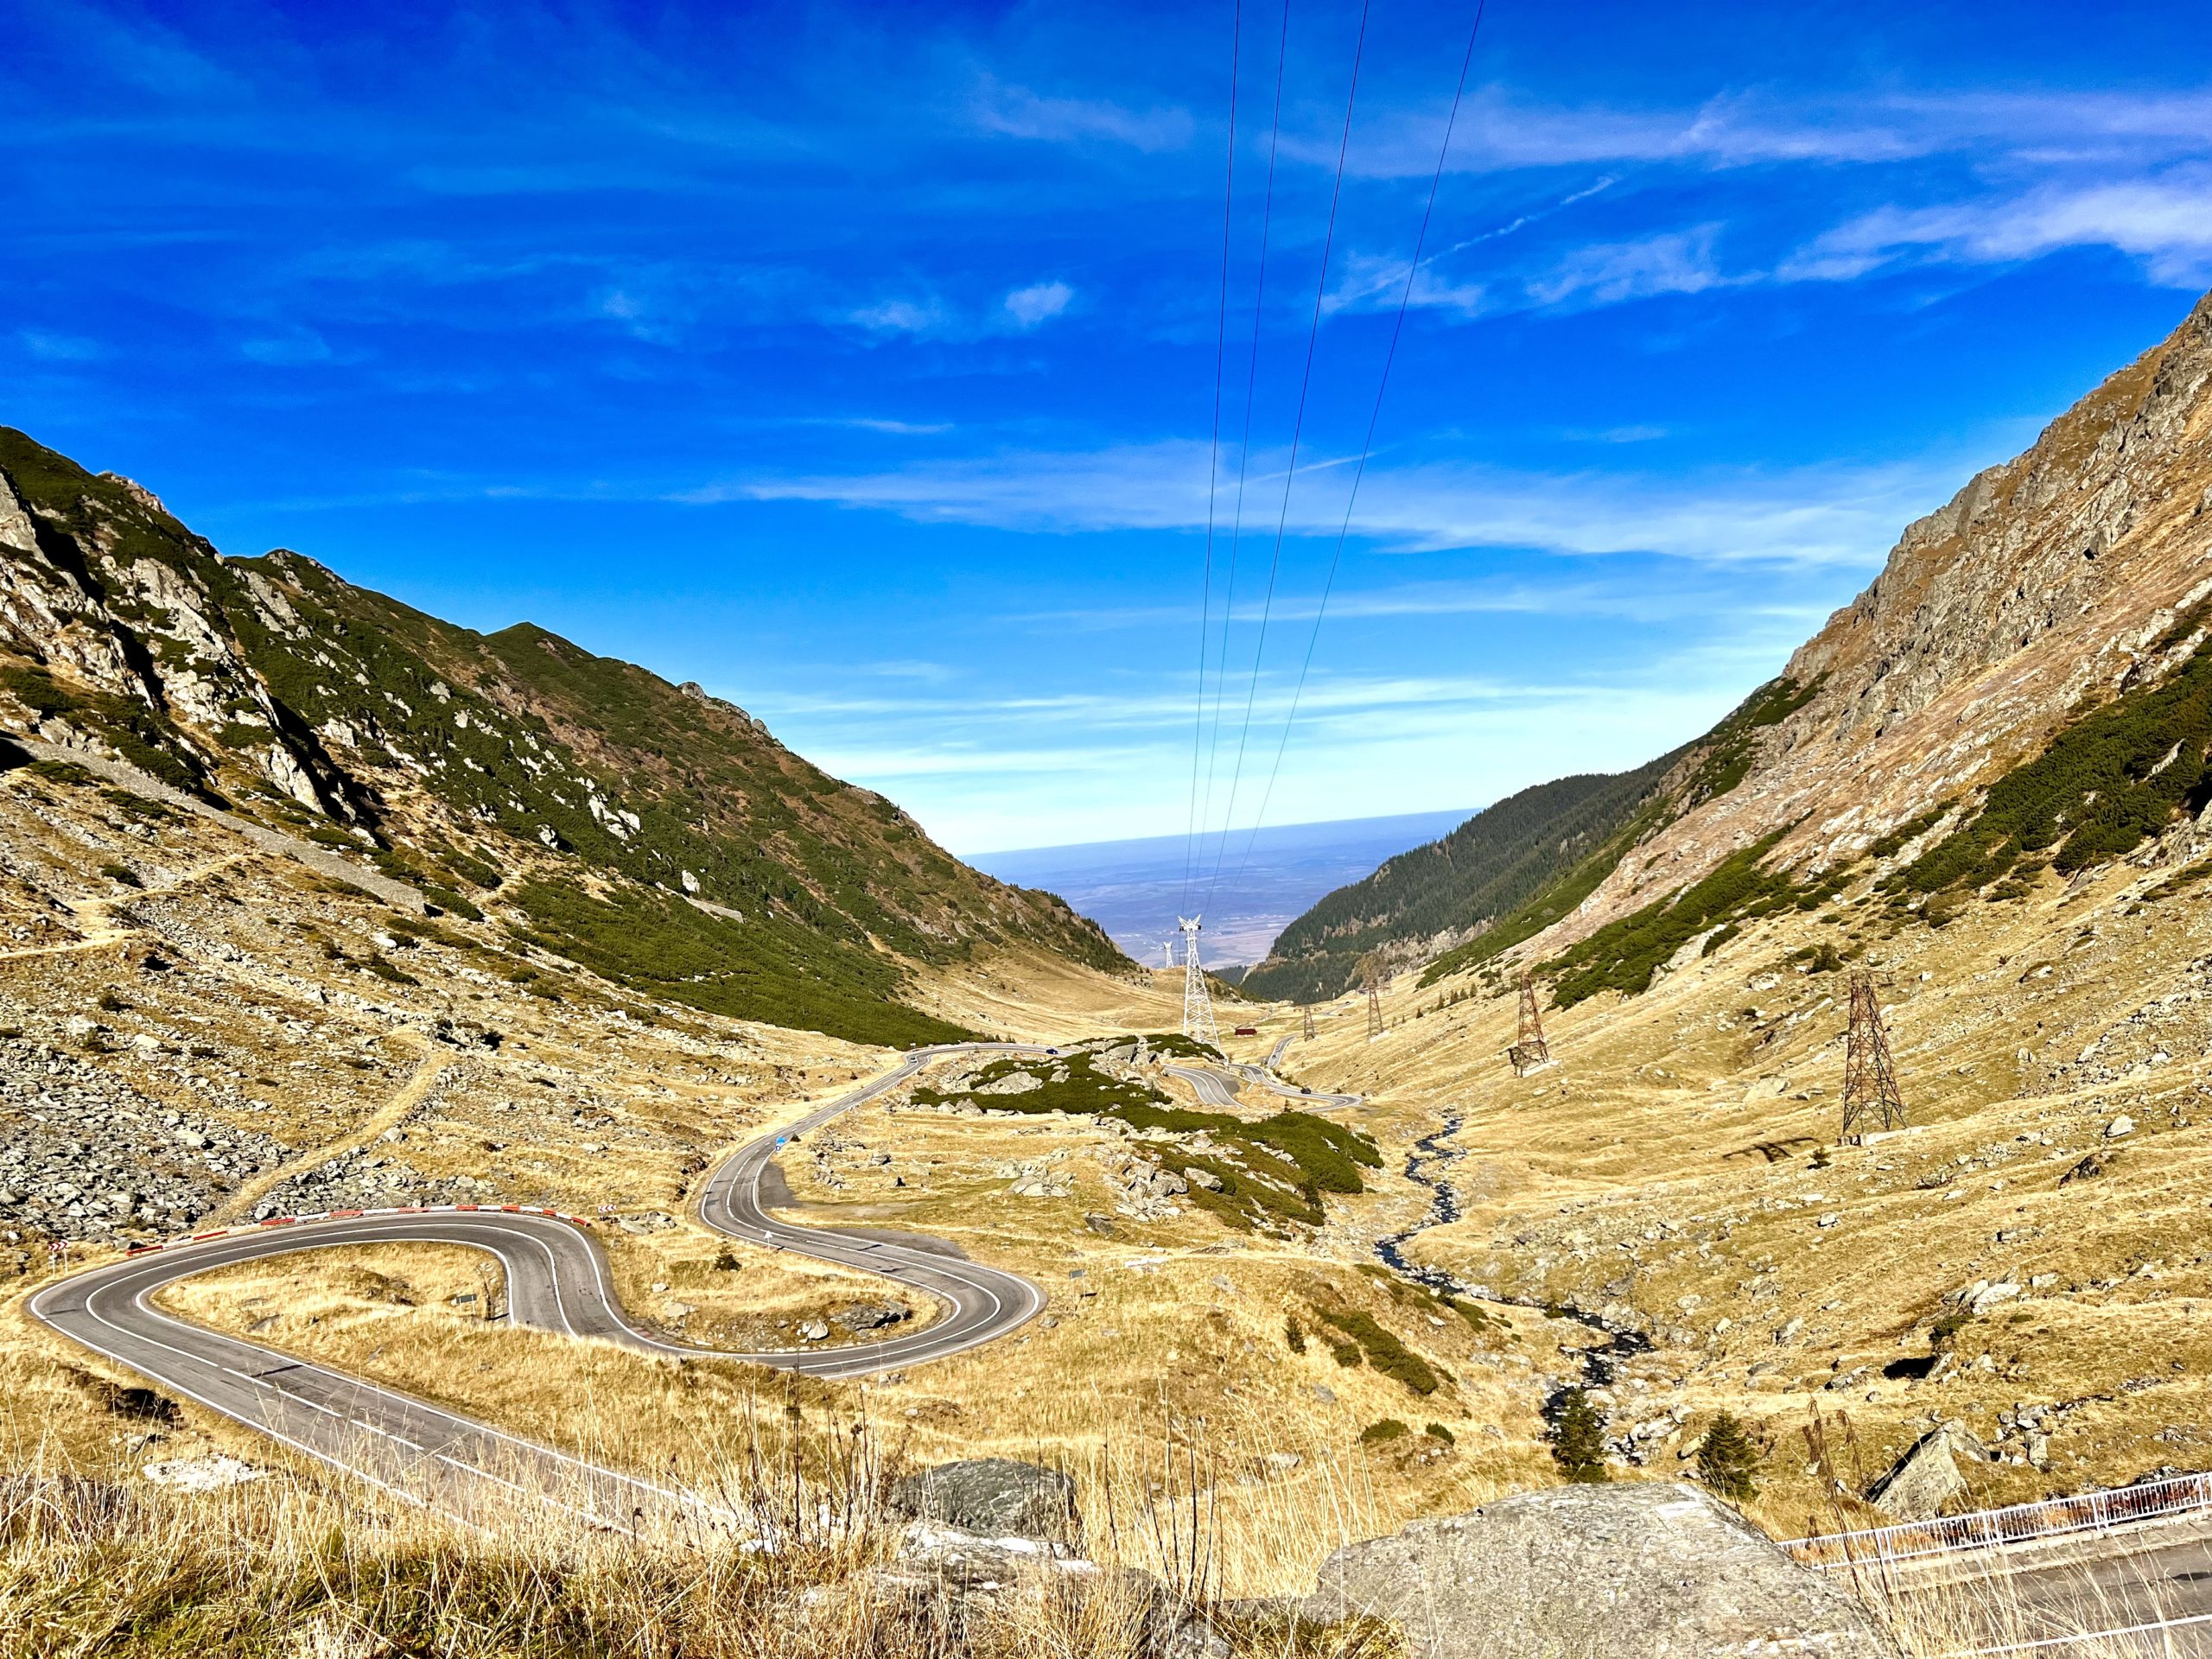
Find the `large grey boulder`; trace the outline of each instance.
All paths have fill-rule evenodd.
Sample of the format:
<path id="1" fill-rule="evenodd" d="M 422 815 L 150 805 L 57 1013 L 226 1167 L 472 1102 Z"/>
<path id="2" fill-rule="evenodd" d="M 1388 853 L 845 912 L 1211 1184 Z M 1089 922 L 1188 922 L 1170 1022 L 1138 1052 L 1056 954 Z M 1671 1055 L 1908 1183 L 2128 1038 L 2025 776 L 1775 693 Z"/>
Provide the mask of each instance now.
<path id="1" fill-rule="evenodd" d="M 1919 1521 L 1935 1518 L 1955 1500 L 1967 1495 L 1967 1483 L 1957 1466 L 1955 1456 L 1962 1455 L 1977 1461 L 1986 1461 L 1988 1453 L 1981 1442 L 1961 1424 L 1943 1422 L 1922 1437 L 1897 1462 L 1867 1490 L 1867 1500 L 1897 1521 Z"/>
<path id="2" fill-rule="evenodd" d="M 1395 1535 L 1351 1545 L 1331 1555 L 1302 1613 L 1328 1622 L 1362 1614 L 1396 1621 L 1406 1633 L 1409 1659 L 1735 1659 L 1738 1656 L 1818 1656 L 1820 1659 L 1895 1659 L 1897 1650 L 1847 1590 L 1792 1560 L 1758 1529 L 1698 1488 L 1679 1481 L 1578 1485 L 1506 1498 L 1468 1515 L 1414 1522 Z"/>
<path id="3" fill-rule="evenodd" d="M 1073 1483 L 1065 1474 L 1035 1465 L 1004 1459 L 982 1459 L 941 1465 L 894 1483 L 890 1496 L 891 1509 L 920 1521 L 938 1522 L 988 1538 L 1018 1538 L 1069 1544 L 1075 1541 L 1077 1518 Z"/>

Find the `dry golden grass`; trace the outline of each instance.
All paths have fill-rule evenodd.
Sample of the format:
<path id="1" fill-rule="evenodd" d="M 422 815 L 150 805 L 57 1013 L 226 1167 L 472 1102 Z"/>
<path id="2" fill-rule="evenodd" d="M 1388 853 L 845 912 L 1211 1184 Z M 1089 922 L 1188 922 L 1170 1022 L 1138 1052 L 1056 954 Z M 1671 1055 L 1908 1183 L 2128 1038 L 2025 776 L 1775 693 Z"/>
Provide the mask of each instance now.
<path id="1" fill-rule="evenodd" d="M 1422 1514 L 1453 1512 L 1546 1478 L 1534 1408 L 1541 1396 L 1526 1349 L 1551 1351 L 1551 1322 L 1530 1316 L 1518 1331 L 1472 1337 L 1458 1320 L 1441 1332 L 1392 1303 L 1365 1274 L 1335 1274 L 1288 1254 L 1091 1251 L 1082 1279 L 1052 1279 L 1052 1320 L 985 1350 L 865 1382 L 820 1382 L 709 1360 L 680 1363 L 486 1321 L 455 1295 L 484 1294 L 490 1278 L 480 1254 L 455 1245 L 391 1245 L 289 1255 L 198 1276 L 162 1292 L 162 1303 L 181 1315 L 453 1407 L 601 1463 L 705 1489 L 743 1443 L 756 1399 L 874 1422 L 902 1464 L 1001 1454 L 1065 1467 L 1078 1478 L 1087 1510 L 1116 1533 L 1147 1534 L 1151 1504 L 1183 1478 L 1146 1466 L 1156 1456 L 1195 1457 L 1213 1519 L 1217 1580 L 1227 1594 L 1279 1593 L 1305 1588 L 1326 1550 Z M 1344 1367 L 1317 1337 L 1295 1355 L 1284 1340 L 1287 1316 L 1313 1327 L 1314 1303 L 1370 1308 L 1453 1376 L 1426 1397 L 1367 1365 Z M 257 1461 L 270 1454 L 244 1431 L 211 1424 L 209 1440 Z M 1362 1446 L 1360 1431 L 1387 1418 L 1409 1423 L 1412 1433 L 1382 1446 Z"/>
<path id="2" fill-rule="evenodd" d="M 1013 1039 L 1058 1042 L 1075 1033 L 1115 1031 L 1161 1031 L 1179 1028 L 1182 1005 L 1179 971 L 1172 982 L 1147 969 L 1135 979 L 1119 979 L 1083 968 L 1042 950 L 1031 948 L 995 953 L 976 963 L 935 969 L 918 977 L 912 997 L 916 1005 L 967 1028 Z"/>
<path id="3" fill-rule="evenodd" d="M 1415 1254 L 1505 1295 L 1630 1308 L 1658 1330 L 1661 1351 L 1631 1368 L 1615 1402 L 1629 1419 L 1678 1402 L 1693 1414 L 1681 1433 L 1662 1439 L 1654 1463 L 1670 1472 L 1714 1408 L 1751 1418 L 1771 1443 L 1762 1516 L 1784 1533 L 1830 1524 L 1836 1478 L 1857 1491 L 1936 1417 L 1961 1418 L 1994 1440 L 1999 1412 L 2025 1402 L 2068 1404 L 2044 1471 L 2014 1461 L 1964 1465 L 1974 1503 L 1999 1503 L 2206 1461 L 2212 1347 L 2203 1317 L 2212 1287 L 2212 1046 L 2201 962 L 2212 949 L 2212 911 L 2183 897 L 2139 907 L 2133 898 L 2162 874 L 2121 868 L 2069 890 L 2049 883 L 2027 902 L 1974 906 L 1942 931 L 1791 912 L 1764 923 L 1633 999 L 1605 995 L 1546 1019 L 1557 1068 L 1519 1080 L 1501 1059 L 1516 1018 L 1510 986 L 1438 1011 L 1465 978 L 1424 991 L 1405 976 L 1383 995 L 1389 1029 L 1370 1044 L 1357 998 L 1322 1020 L 1315 1043 L 1294 1043 L 1284 1070 L 1314 1084 L 1374 1090 L 1379 1109 L 1360 1117 L 1401 1155 L 1448 1115 L 1463 1119 L 1450 1172 L 1465 1214 L 1418 1241 Z M 1840 976 L 1799 974 L 1783 958 L 1825 941 L 1877 957 L 1913 1127 L 1862 1147 L 1836 1147 L 1843 1027 Z M 1883 1376 L 1893 1361 L 1929 1357 L 1929 1329 L 1948 1294 L 1980 1279 L 2022 1286 L 1950 1338 L 1953 1370 L 1927 1382 Z M 1831 1421 L 1833 1466 L 1818 1470 L 1802 1432 L 1815 1405 Z M 2084 1156 L 2117 1151 L 2104 1175 L 2058 1185 Z M 1295 1011 L 1275 1011 L 1252 1050 L 1297 1029 Z M 2097 1041 L 2110 1078 L 2082 1069 L 2076 1055 Z M 2137 1127 L 2115 1141 L 2104 1128 L 2124 1111 Z"/>

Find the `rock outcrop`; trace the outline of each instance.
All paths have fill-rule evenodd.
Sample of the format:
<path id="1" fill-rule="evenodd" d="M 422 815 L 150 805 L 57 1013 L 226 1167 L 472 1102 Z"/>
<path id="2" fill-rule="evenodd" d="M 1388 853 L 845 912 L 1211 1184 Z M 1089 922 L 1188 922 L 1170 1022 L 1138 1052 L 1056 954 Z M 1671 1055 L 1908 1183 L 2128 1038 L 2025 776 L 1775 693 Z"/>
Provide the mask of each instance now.
<path id="1" fill-rule="evenodd" d="M 1907 528 L 1875 581 L 1793 656 L 1784 677 L 1804 702 L 1751 734 L 1742 781 L 1687 811 L 1637 848 L 1542 944 L 1556 946 L 1702 876 L 1729 854 L 1780 830 L 1776 861 L 1805 870 L 1846 862 L 1882 835 L 1980 786 L 2037 753 L 2079 708 L 2171 672 L 2188 653 L 2156 653 L 2155 644 L 2212 595 L 2212 296 L 2206 297 L 2172 334 L 2057 417 L 2021 456 L 1974 476 L 1948 504 Z"/>
<path id="2" fill-rule="evenodd" d="M 1409 1659 L 1553 1659 L 1554 1655 L 1604 1656 L 1605 1659 L 1732 1659 L 1735 1656 L 1818 1656 L 1820 1659 L 1894 1659 L 1896 1650 L 1848 1591 L 1793 1561 L 1745 1521 L 1697 1488 L 1678 1481 L 1570 1487 L 1505 1498 L 1468 1515 L 1415 1522 L 1393 1536 L 1353 1544 L 1332 1554 L 1302 1611 L 1308 1618 L 1334 1623 L 1358 1614 L 1395 1621 L 1404 1631 Z"/>
<path id="3" fill-rule="evenodd" d="M 1946 505 L 1906 528 L 1876 579 L 1794 654 L 1783 673 L 1703 737 L 1628 774 L 1558 779 L 1495 804 L 1440 842 L 1404 853 L 1296 918 L 1245 982 L 1264 994 L 1314 1001 L 1343 990 L 1367 957 L 1402 963 L 1522 944 L 1531 962 L 1549 960 L 1605 926 L 1691 887 L 1748 848 L 1804 885 L 1847 866 L 1897 831 L 1942 835 L 1974 812 L 1989 785 L 2042 753 L 2066 727 L 2122 695 L 2169 684 L 2200 652 L 2212 602 L 2212 296 L 2164 340 L 2056 418 L 2024 454 L 1975 476 Z M 1717 914 L 1645 977 L 1685 968 L 1727 931 Z M 2188 812 L 2203 823 L 2212 810 L 2191 791 Z"/>
<path id="4" fill-rule="evenodd" d="M 1868 1501 L 1898 1522 L 1934 1519 L 1967 1497 L 1967 1484 L 1955 1459 L 1961 1454 L 1975 1461 L 1985 1461 L 1988 1454 L 1978 1439 L 1959 1424 L 1942 1424 L 1917 1440 L 1890 1471 L 1875 1482 L 1866 1493 Z"/>
<path id="5" fill-rule="evenodd" d="M 890 1495 L 891 1508 L 918 1521 L 941 1523 L 977 1534 L 1024 1538 L 1066 1544 L 1076 1539 L 1078 1521 L 1073 1483 L 1065 1473 L 1007 1459 L 980 1459 L 939 1465 L 896 1482 Z"/>

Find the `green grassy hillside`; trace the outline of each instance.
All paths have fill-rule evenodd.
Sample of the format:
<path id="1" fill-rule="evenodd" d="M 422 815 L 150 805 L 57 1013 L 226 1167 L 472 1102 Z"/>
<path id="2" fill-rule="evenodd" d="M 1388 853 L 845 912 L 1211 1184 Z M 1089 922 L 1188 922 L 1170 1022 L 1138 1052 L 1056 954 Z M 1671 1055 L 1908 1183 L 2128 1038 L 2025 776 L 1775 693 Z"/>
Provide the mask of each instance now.
<path id="1" fill-rule="evenodd" d="M 1101 931 L 1054 897 L 1004 886 L 951 858 L 890 801 L 828 775 L 785 748 L 744 710 L 524 623 L 486 636 L 430 617 L 288 551 L 226 560 L 128 480 L 92 474 L 18 432 L 0 428 L 0 591 L 14 601 L 0 617 L 0 702 L 24 728 L 91 739 L 173 784 L 328 844 L 357 850 L 447 908 L 473 915 L 493 908 L 532 939 L 620 982 L 723 1013 L 887 1043 L 954 1034 L 899 1000 L 914 968 L 957 962 L 988 946 L 1039 945 L 1106 971 L 1134 971 Z"/>

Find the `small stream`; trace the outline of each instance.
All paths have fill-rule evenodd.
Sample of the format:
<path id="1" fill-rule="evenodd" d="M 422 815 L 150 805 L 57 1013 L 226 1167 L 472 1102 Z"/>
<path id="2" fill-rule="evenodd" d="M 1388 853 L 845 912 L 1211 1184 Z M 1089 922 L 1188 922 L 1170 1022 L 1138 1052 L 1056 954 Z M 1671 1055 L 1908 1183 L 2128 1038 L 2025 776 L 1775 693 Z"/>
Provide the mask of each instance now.
<path id="1" fill-rule="evenodd" d="M 1455 1190 L 1443 1173 L 1445 1166 L 1465 1155 L 1465 1148 L 1444 1144 L 1455 1137 L 1464 1122 L 1460 1115 L 1449 1114 L 1439 1129 L 1416 1141 L 1404 1169 L 1407 1179 L 1432 1191 L 1430 1209 L 1413 1227 L 1376 1240 L 1374 1254 L 1393 1272 L 1432 1291 L 1467 1300 L 1529 1308 L 1573 1321 L 1605 1336 L 1608 1340 L 1583 1351 L 1583 1388 L 1603 1388 L 1613 1382 L 1618 1363 L 1651 1350 L 1651 1342 L 1639 1332 L 1611 1325 L 1598 1316 L 1574 1308 L 1504 1296 L 1469 1284 L 1441 1268 L 1416 1263 L 1407 1257 L 1403 1246 L 1420 1234 L 1458 1220 L 1463 1212 Z M 1555 1389 L 1542 1408 L 1548 1421 L 1567 1389 Z"/>

